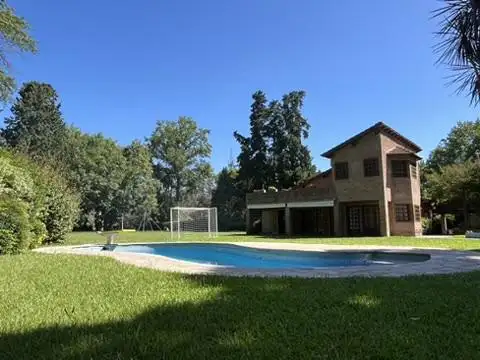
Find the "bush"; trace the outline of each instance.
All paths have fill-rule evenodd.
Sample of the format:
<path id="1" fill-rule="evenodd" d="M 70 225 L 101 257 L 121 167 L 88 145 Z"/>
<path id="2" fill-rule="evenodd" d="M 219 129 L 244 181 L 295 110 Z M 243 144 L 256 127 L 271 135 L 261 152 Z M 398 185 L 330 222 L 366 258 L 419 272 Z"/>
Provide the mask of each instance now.
<path id="1" fill-rule="evenodd" d="M 79 206 L 80 202 L 79 198 L 71 189 L 68 183 L 56 173 L 53 169 L 47 168 L 43 168 L 39 180 L 42 184 L 45 200 L 45 207 L 41 218 L 46 227 L 47 235 L 44 241 L 46 243 L 59 243 L 64 242 L 67 234 L 72 231 L 79 214 Z"/>
<path id="2" fill-rule="evenodd" d="M 1 253 L 18 253 L 25 249 L 33 248 L 43 243 L 60 242 L 64 240 L 68 232 L 72 230 L 79 211 L 79 203 L 77 195 L 71 190 L 67 182 L 56 172 L 47 166 L 42 166 L 33 163 L 21 155 L 13 154 L 6 151 L 0 151 L 0 230 L 0 249 Z"/>
<path id="3" fill-rule="evenodd" d="M 38 220 L 34 218 L 28 203 L 17 198 L 11 195 L 5 195 L 0 198 L 0 252 L 3 254 L 15 254 L 27 249 L 41 242 L 45 236 L 45 232 L 39 224 Z"/>

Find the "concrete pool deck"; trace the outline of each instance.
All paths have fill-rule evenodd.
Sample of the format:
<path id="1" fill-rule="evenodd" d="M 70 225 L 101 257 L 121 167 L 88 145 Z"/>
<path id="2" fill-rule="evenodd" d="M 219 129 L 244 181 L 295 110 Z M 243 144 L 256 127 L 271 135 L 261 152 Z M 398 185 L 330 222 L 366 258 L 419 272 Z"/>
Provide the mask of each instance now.
<path id="1" fill-rule="evenodd" d="M 319 277 L 324 278 L 353 277 L 398 277 L 412 275 L 423 275 L 446 274 L 465 272 L 480 270 L 480 253 L 465 251 L 460 251 L 432 248 L 421 248 L 385 246 L 364 246 L 284 243 L 250 242 L 222 242 L 222 244 L 230 244 L 256 248 L 313 251 L 325 252 L 330 251 L 369 251 L 398 252 L 416 254 L 428 254 L 432 257 L 428 261 L 403 264 L 358 266 L 304 269 L 287 268 L 275 269 L 238 268 L 213 265 L 208 265 L 179 260 L 159 255 L 132 253 L 128 252 L 93 251 L 87 247 L 102 246 L 101 244 L 89 244 L 73 246 L 55 246 L 38 248 L 33 251 L 49 254 L 66 254 L 104 256 L 110 257 L 127 264 L 164 271 L 192 274 L 205 274 L 235 276 L 283 277 L 285 276 L 311 278 Z M 123 243 L 120 245 L 142 245 L 138 243 Z M 146 245 L 157 243 L 142 243 Z"/>

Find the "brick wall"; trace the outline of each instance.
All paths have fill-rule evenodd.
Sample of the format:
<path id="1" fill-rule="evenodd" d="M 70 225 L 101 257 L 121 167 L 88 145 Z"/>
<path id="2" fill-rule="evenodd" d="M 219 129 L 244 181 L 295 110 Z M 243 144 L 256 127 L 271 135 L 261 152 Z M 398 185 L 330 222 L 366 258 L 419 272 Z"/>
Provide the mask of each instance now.
<path id="1" fill-rule="evenodd" d="M 331 161 L 334 180 L 334 186 L 338 200 L 341 202 L 364 201 L 383 200 L 383 180 L 381 176 L 369 177 L 364 177 L 364 159 L 374 157 L 380 158 L 380 143 L 379 134 L 371 133 L 364 137 L 355 145 L 348 145 L 334 154 Z M 348 162 L 349 175 L 348 179 L 337 180 L 335 177 L 335 162 Z"/>
<path id="2" fill-rule="evenodd" d="M 405 160 L 416 164 L 416 160 L 412 156 L 406 155 L 387 155 L 390 151 L 396 148 L 402 147 L 402 145 L 396 142 L 387 136 L 381 134 L 382 152 L 382 161 L 384 164 L 384 180 L 386 184 L 385 193 L 385 199 L 388 204 L 388 216 L 390 220 L 390 231 L 391 235 L 420 235 L 422 232 L 421 221 L 415 221 L 414 206 L 416 205 L 420 206 L 420 176 L 417 164 L 417 178 L 413 178 L 412 171 L 409 171 L 409 176 L 404 178 L 396 178 L 392 176 L 391 165 L 392 160 Z M 407 222 L 397 222 L 395 215 L 395 204 L 408 204 L 410 207 L 411 221 Z"/>

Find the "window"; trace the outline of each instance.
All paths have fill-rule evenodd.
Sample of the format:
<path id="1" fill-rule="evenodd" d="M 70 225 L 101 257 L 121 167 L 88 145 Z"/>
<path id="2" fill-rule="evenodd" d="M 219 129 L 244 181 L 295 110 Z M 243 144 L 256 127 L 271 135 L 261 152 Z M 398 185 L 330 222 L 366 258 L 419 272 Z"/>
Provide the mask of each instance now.
<path id="1" fill-rule="evenodd" d="M 418 165 L 414 164 L 410 166 L 410 169 L 412 177 L 416 179 L 418 175 L 417 170 L 417 166 Z"/>
<path id="2" fill-rule="evenodd" d="M 367 177 L 379 176 L 379 169 L 378 158 L 370 158 L 368 159 L 364 159 L 364 176 Z"/>
<path id="3" fill-rule="evenodd" d="M 408 177 L 408 162 L 403 160 L 393 160 L 391 161 L 392 171 L 392 176 L 395 177 Z"/>
<path id="4" fill-rule="evenodd" d="M 415 204 L 414 209 L 415 221 L 421 221 L 421 213 L 420 206 L 416 205 Z"/>
<path id="5" fill-rule="evenodd" d="M 338 180 L 344 179 L 348 179 L 349 175 L 348 168 L 348 162 L 340 162 L 335 164 L 335 179 Z"/>
<path id="6" fill-rule="evenodd" d="M 395 207 L 395 217 L 397 222 L 406 222 L 410 221 L 410 206 L 407 204 L 396 204 Z"/>

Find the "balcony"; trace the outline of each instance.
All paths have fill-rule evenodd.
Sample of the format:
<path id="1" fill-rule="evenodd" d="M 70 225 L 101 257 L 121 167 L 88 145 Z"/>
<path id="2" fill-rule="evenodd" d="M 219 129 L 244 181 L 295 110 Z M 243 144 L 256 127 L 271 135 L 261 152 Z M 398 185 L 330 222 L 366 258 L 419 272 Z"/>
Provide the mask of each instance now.
<path id="1" fill-rule="evenodd" d="M 333 200 L 336 196 L 332 188 L 301 188 L 294 190 L 284 190 L 276 192 L 258 192 L 248 193 L 246 196 L 247 205 L 268 204 L 280 204 L 316 201 Z"/>

